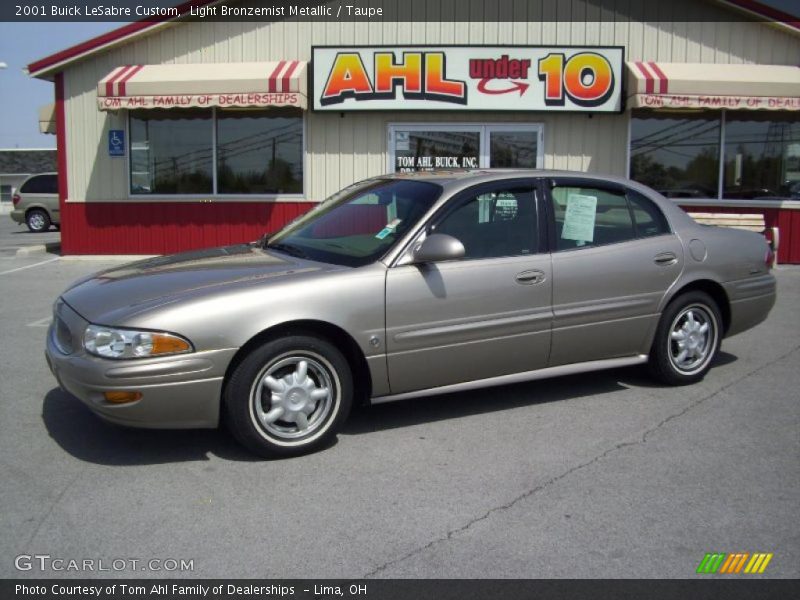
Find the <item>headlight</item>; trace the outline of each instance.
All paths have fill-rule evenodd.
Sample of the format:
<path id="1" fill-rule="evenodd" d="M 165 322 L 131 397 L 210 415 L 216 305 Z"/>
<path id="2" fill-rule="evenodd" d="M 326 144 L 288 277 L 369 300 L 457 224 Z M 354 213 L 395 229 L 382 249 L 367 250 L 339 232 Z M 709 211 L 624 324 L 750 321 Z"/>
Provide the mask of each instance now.
<path id="1" fill-rule="evenodd" d="M 96 325 L 88 325 L 84 335 L 84 348 L 90 353 L 101 357 L 117 359 L 144 358 L 158 356 L 191 352 L 193 349 L 190 342 L 179 336 L 170 333 L 160 332 L 125 330 Z"/>

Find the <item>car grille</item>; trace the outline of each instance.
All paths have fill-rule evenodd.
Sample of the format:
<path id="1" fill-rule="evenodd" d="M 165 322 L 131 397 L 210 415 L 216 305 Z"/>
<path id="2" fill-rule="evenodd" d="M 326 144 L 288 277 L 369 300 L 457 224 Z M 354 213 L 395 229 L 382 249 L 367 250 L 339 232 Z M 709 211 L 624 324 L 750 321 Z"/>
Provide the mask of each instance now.
<path id="1" fill-rule="evenodd" d="M 55 319 L 53 333 L 53 338 L 56 346 L 61 353 L 66 354 L 70 354 L 74 351 L 72 335 L 68 326 L 60 317 L 56 316 Z"/>

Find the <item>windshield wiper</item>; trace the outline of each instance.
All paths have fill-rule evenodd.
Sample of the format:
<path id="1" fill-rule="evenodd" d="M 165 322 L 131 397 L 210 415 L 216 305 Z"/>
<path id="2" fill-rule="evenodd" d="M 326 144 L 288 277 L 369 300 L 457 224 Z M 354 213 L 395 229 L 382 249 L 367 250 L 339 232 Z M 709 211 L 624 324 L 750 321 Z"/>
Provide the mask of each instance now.
<path id="1" fill-rule="evenodd" d="M 295 257 L 302 258 L 308 258 L 307 253 L 297 246 L 291 244 L 278 242 L 280 243 L 271 244 L 267 246 L 270 249 L 276 250 L 290 255 Z"/>

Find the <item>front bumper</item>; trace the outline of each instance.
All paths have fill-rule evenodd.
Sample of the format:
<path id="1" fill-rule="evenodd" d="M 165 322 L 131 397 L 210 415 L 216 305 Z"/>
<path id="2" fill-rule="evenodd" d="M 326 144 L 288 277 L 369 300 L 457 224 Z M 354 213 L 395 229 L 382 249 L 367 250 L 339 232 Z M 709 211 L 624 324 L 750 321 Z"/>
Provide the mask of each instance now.
<path id="1" fill-rule="evenodd" d="M 119 360 L 104 359 L 87 354 L 81 349 L 65 355 L 55 342 L 55 328 L 52 324 L 47 335 L 46 355 L 47 363 L 62 389 L 76 397 L 102 418 L 117 424 L 146 428 L 213 428 L 218 425 L 223 381 L 225 372 L 236 351 L 232 349 L 199 352 L 151 359 Z M 125 404 L 113 404 L 106 401 L 102 393 L 107 391 L 138 391 L 143 395 L 139 400 Z M 71 329 L 80 329 L 72 322 Z M 78 315 L 71 311 L 74 319 Z"/>

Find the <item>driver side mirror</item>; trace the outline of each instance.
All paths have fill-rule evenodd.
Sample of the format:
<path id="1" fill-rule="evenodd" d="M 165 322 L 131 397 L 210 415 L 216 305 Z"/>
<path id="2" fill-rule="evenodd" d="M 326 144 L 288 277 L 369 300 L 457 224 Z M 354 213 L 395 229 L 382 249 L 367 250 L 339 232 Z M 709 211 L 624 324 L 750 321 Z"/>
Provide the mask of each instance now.
<path id="1" fill-rule="evenodd" d="M 465 249 L 462 243 L 456 238 L 446 234 L 436 233 L 429 236 L 419 245 L 415 249 L 413 253 L 413 263 L 420 264 L 459 259 L 465 257 Z"/>

